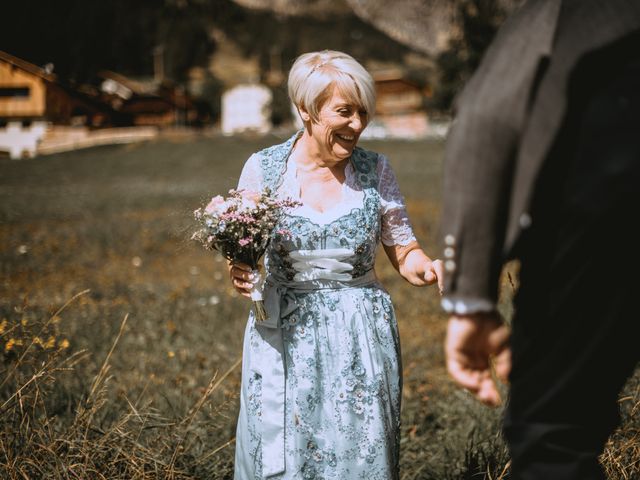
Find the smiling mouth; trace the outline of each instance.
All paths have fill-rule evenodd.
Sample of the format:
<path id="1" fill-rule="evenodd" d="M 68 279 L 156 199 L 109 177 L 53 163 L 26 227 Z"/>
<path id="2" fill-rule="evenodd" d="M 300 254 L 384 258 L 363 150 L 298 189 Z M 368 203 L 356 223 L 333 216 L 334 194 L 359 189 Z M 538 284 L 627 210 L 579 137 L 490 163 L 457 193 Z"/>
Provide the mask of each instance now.
<path id="1" fill-rule="evenodd" d="M 348 135 L 340 134 L 336 134 L 337 137 L 342 140 L 349 142 L 352 142 L 357 138 L 353 135 Z"/>

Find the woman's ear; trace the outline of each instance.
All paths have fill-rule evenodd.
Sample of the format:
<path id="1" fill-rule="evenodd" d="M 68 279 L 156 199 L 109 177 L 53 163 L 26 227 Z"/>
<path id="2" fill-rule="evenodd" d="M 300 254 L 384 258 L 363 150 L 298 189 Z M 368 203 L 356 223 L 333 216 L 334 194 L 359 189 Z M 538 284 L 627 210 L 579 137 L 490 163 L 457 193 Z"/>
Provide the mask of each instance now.
<path id="1" fill-rule="evenodd" d="M 311 121 L 311 117 L 309 113 L 304 106 L 300 105 L 299 107 L 298 105 L 298 111 L 301 118 L 304 123 Z"/>

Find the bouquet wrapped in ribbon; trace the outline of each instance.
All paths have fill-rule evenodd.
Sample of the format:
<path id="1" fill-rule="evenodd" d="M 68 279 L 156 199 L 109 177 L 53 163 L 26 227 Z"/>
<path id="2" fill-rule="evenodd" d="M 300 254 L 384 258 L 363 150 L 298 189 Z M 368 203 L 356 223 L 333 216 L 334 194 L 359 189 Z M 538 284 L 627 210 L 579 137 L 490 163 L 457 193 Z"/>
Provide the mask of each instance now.
<path id="1" fill-rule="evenodd" d="M 231 189 L 226 198 L 219 195 L 213 197 L 205 207 L 195 210 L 194 215 L 199 226 L 192 238 L 200 243 L 208 250 L 217 250 L 228 260 L 234 263 L 245 263 L 252 268 L 253 288 L 250 294 L 254 304 L 256 321 L 264 321 L 267 317 L 262 296 L 262 289 L 264 278 L 259 263 L 267 248 L 274 228 L 285 209 L 299 204 L 290 200 L 279 200 L 273 197 L 269 189 L 259 192 Z"/>

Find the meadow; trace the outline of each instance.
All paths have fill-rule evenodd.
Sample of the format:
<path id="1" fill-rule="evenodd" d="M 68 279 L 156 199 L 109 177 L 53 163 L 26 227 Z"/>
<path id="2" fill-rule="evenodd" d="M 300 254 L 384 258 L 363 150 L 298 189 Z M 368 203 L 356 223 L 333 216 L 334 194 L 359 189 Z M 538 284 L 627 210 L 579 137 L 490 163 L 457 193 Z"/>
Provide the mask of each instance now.
<path id="1" fill-rule="evenodd" d="M 224 261 L 215 253 L 207 252 L 189 239 L 194 226 L 192 212 L 209 197 L 234 187 L 245 159 L 253 152 L 284 139 L 277 136 L 231 138 L 189 134 L 142 144 L 96 148 L 20 161 L 0 160 L 0 479 L 232 479 L 235 426 L 238 402 L 242 337 L 249 305 L 231 289 Z M 377 262 L 377 274 L 391 294 L 399 320 L 404 370 L 401 454 L 401 479 L 408 480 L 508 479 L 509 458 L 500 434 L 501 409 L 484 408 L 450 382 L 445 371 L 442 347 L 446 317 L 440 310 L 436 288 L 416 289 L 401 279 L 382 255 Z M 427 253 L 438 255 L 437 234 L 440 208 L 443 143 L 437 140 L 425 141 L 367 141 L 362 146 L 387 154 L 397 174 L 417 236 Z M 610 480 L 640 478 L 640 375 L 634 375 L 619 400 L 624 423 L 612 437 L 602 458 Z M 516 267 L 504 271 L 502 309 L 506 317 L 510 316 L 509 301 L 517 282 Z"/>

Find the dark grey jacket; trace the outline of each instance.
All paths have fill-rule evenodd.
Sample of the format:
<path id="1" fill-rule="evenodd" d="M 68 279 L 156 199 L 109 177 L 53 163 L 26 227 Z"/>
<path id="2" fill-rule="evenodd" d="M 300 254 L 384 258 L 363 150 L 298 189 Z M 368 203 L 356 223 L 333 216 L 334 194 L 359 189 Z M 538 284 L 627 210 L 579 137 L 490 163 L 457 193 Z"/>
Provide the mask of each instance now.
<path id="1" fill-rule="evenodd" d="M 504 261 L 511 256 L 512 248 L 524 229 L 536 221 L 528 212 L 537 176 L 564 118 L 566 107 L 566 88 L 569 76 L 579 60 L 584 56 L 640 29 L 640 0 L 529 0 L 503 24 L 480 66 L 457 99 L 455 118 L 447 141 L 441 230 L 445 246 L 445 299 L 472 303 L 476 301 L 495 302 L 498 288 L 498 278 Z"/>

